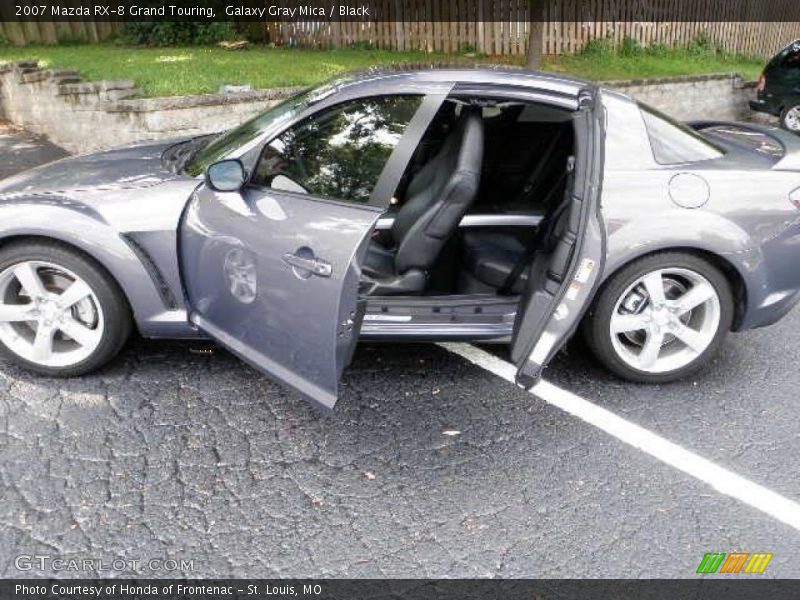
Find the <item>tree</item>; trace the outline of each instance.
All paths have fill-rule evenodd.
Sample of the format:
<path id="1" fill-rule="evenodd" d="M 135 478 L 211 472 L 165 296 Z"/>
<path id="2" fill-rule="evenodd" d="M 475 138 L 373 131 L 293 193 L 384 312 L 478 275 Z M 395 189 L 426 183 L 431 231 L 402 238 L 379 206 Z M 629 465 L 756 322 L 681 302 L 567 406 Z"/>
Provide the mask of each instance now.
<path id="1" fill-rule="evenodd" d="M 545 0 L 529 0 L 529 9 L 530 13 L 529 18 L 529 31 L 527 61 L 526 66 L 530 69 L 536 69 L 540 68 L 543 53 L 542 49 L 542 45 L 544 30 L 545 8 Z"/>

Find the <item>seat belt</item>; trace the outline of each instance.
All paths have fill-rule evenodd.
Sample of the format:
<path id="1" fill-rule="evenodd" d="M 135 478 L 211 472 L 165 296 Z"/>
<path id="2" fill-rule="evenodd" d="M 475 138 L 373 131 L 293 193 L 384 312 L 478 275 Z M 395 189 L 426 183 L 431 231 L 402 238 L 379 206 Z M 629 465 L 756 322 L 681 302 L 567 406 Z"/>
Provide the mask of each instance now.
<path id="1" fill-rule="evenodd" d="M 552 234 L 555 224 L 569 205 L 568 201 L 562 201 L 542 220 L 547 225 L 539 229 L 529 242 L 520 258 L 516 263 L 498 291 L 499 295 L 510 295 L 513 286 L 535 254 L 540 242 L 548 236 Z M 546 197 L 544 202 L 546 206 L 550 201 L 552 196 L 559 188 L 564 179 L 574 171 L 574 157 L 570 156 L 568 160 L 567 166 L 559 177 L 555 185 L 551 188 Z"/>
<path id="2" fill-rule="evenodd" d="M 551 157 L 555 151 L 564 134 L 564 129 L 560 128 L 549 144 L 547 148 L 543 154 L 543 158 L 537 162 L 530 175 L 525 181 L 520 191 L 516 196 L 514 203 L 518 197 L 520 204 L 524 202 L 540 184 L 539 177 L 549 162 Z"/>

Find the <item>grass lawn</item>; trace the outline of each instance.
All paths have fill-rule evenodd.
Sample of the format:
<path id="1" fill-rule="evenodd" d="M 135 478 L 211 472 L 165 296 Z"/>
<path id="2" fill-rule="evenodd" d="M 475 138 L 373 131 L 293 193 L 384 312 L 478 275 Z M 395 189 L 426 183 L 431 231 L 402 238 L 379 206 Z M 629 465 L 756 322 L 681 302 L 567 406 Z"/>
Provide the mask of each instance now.
<path id="1" fill-rule="evenodd" d="M 625 56 L 611 53 L 585 54 L 548 57 L 545 61 L 545 69 L 585 79 L 596 80 L 609 80 L 632 79 L 718 73 L 738 73 L 748 80 L 757 80 L 766 62 L 765 60 L 713 53 L 699 54 L 678 50 L 656 53 L 643 52 L 639 54 Z"/>
<path id="2" fill-rule="evenodd" d="M 106 44 L 13 47 L 0 45 L 0 62 L 38 57 L 47 67 L 77 69 L 87 80 L 102 79 L 133 79 L 147 96 L 179 95 L 216 92 L 222 84 L 250 84 L 256 89 L 285 86 L 313 84 L 339 73 L 374 65 L 404 62 L 476 62 L 474 58 L 448 56 L 440 54 L 354 49 L 320 50 L 255 47 L 242 51 L 230 51 L 212 47 L 155 48 L 132 48 Z M 763 61 L 718 55 L 694 55 L 685 51 L 666 51 L 656 54 L 644 53 L 634 56 L 622 56 L 609 52 L 545 58 L 543 69 L 594 80 L 601 80 L 727 72 L 739 72 L 747 78 L 756 78 L 763 65 Z M 478 61 L 513 63 L 515 59 L 487 57 Z"/>
<path id="3" fill-rule="evenodd" d="M 103 44 L 89 45 L 0 47 L 0 62 L 31 57 L 38 58 L 49 67 L 77 69 L 86 80 L 103 79 L 132 79 L 149 96 L 178 95 L 216 92 L 222 84 L 250 84 L 256 89 L 313 84 L 339 73 L 376 64 L 424 60 L 425 53 L 398 53 L 386 51 L 364 51 L 347 49 L 326 51 L 274 48 L 253 48 L 242 51 L 231 51 L 212 47 L 153 48 L 129 48 Z"/>

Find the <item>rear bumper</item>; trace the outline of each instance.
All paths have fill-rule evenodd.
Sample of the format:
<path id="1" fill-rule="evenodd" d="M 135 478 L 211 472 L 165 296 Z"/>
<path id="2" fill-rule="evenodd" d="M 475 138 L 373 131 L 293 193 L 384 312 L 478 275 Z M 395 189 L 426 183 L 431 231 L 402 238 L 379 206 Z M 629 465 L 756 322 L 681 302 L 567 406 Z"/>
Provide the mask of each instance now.
<path id="1" fill-rule="evenodd" d="M 760 97 L 755 100 L 749 100 L 749 106 L 751 110 L 768 114 L 775 116 L 780 116 L 780 106 L 776 104 L 773 100 Z"/>
<path id="2" fill-rule="evenodd" d="M 745 319 L 737 330 L 753 329 L 772 325 L 781 319 L 795 307 L 800 299 L 800 291 L 793 291 L 784 295 L 778 294 L 774 294 L 775 298 L 773 302 L 763 304 L 754 310 L 748 312 Z"/>
<path id="3" fill-rule="evenodd" d="M 734 260 L 738 260 L 740 266 L 745 268 L 739 271 L 744 277 L 747 294 L 744 314 L 736 329 L 741 330 L 763 327 L 777 322 L 793 309 L 800 299 L 800 271 L 796 267 L 798 252 L 800 245 L 800 217 L 792 214 L 796 210 L 792 209 L 782 214 L 795 219 L 779 232 L 772 231 L 767 239 L 761 240 L 758 246 L 748 251 L 736 253 Z M 794 182 L 800 176 L 797 172 L 794 176 Z"/>

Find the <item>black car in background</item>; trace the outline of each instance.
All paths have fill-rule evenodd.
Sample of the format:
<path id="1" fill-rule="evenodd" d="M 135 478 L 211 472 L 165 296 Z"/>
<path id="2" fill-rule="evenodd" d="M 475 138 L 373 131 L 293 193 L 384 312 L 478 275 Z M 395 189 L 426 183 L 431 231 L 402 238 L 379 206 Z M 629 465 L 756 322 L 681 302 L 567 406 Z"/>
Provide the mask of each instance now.
<path id="1" fill-rule="evenodd" d="M 779 117 L 781 126 L 786 129 L 796 133 L 800 133 L 800 40 L 795 40 L 774 56 L 765 67 L 760 77 L 757 88 L 757 99 L 750 102 L 750 108 L 756 111 L 763 112 Z"/>

